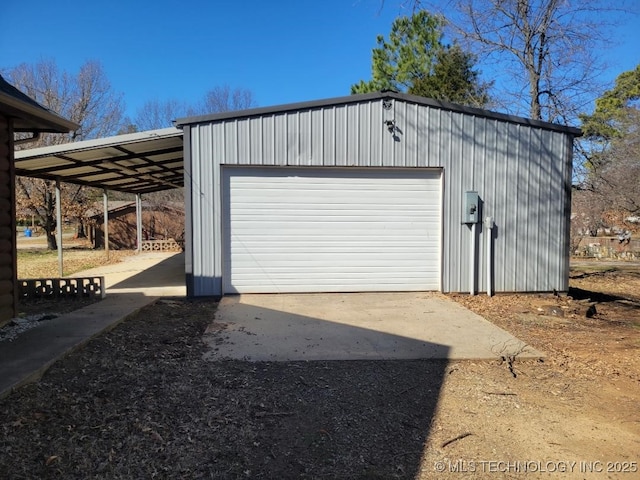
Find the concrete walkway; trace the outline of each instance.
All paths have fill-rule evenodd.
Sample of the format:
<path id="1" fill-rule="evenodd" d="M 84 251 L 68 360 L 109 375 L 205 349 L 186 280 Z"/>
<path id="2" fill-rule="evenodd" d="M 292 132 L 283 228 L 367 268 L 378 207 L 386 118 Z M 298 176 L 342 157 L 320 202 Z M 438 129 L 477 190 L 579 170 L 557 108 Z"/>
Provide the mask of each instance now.
<path id="1" fill-rule="evenodd" d="M 96 268 L 78 273 L 74 276 L 104 276 L 107 294 L 105 299 L 99 302 L 39 324 L 34 328 L 20 334 L 15 340 L 0 342 L 0 398 L 5 396 L 14 389 L 29 382 L 38 380 L 47 369 L 58 359 L 85 344 L 92 338 L 112 328 L 147 305 L 152 303 L 162 296 L 186 296 L 184 276 L 184 255 L 172 253 L 144 253 L 129 257 L 120 263 Z"/>
<path id="2" fill-rule="evenodd" d="M 541 358 L 543 354 L 476 314 L 438 293 L 412 293 L 291 294 L 259 294 L 224 297 L 219 304 L 214 321 L 204 338 L 209 345 L 209 352 L 206 357 L 213 360 L 234 359 L 259 361 L 414 359 L 494 359 L 504 356 L 516 355 L 520 358 Z"/>

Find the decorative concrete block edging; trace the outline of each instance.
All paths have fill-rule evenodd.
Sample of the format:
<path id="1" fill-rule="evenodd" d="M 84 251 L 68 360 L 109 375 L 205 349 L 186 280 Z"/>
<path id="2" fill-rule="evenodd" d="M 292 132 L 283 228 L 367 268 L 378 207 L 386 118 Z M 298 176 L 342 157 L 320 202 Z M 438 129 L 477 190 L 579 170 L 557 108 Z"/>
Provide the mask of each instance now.
<path id="1" fill-rule="evenodd" d="M 141 246 L 141 251 L 183 251 L 183 244 L 173 239 L 169 239 L 165 240 L 146 240 L 142 241 Z"/>
<path id="2" fill-rule="evenodd" d="M 24 299 L 35 298 L 68 297 L 99 297 L 104 298 L 106 293 L 104 276 L 94 276 L 90 277 L 60 278 L 26 279 L 18 279 L 19 297 Z"/>

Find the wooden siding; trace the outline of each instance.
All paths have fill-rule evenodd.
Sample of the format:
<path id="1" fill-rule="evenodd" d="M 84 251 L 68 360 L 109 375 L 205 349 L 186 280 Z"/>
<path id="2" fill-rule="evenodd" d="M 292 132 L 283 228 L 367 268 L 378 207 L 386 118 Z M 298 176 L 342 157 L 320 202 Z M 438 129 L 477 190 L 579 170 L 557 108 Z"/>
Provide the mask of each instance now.
<path id="1" fill-rule="evenodd" d="M 14 186 L 15 182 L 13 160 L 13 133 L 11 124 L 9 119 L 0 115 L 0 326 L 4 325 L 12 318 L 16 316 L 17 302 L 16 277 L 15 218 Z"/>

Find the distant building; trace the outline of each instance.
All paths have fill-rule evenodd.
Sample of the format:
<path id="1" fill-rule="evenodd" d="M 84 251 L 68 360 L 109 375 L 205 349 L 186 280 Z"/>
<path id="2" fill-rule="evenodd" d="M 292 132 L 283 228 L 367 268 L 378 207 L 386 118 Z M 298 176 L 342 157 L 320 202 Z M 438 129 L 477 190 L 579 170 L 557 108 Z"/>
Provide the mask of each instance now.
<path id="1" fill-rule="evenodd" d="M 184 205 L 171 203 L 162 204 L 142 202 L 142 226 L 143 240 L 165 240 L 172 239 L 182 243 L 184 234 Z M 124 201 L 110 201 L 108 214 L 109 222 L 109 248 L 114 249 L 137 249 L 136 202 Z M 93 209 L 87 212 L 87 233 L 93 248 L 104 248 L 104 217 L 99 204 Z"/>

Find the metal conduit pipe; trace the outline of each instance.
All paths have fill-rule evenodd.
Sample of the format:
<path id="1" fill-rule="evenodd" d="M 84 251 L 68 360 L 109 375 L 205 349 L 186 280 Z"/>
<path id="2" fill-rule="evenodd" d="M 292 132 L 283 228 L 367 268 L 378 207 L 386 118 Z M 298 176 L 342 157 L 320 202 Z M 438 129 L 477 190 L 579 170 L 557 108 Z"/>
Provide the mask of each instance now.
<path id="1" fill-rule="evenodd" d="M 487 260 L 486 268 L 487 274 L 486 280 L 487 282 L 487 294 L 490 298 L 493 294 L 492 275 L 492 266 L 493 262 L 492 257 L 492 245 L 494 222 L 493 217 L 488 216 L 485 220 L 485 226 L 487 234 L 486 240 L 487 248 L 486 256 Z"/>
<path id="2" fill-rule="evenodd" d="M 470 243 L 471 247 L 470 256 L 471 260 L 471 264 L 469 268 L 470 275 L 469 279 L 470 291 L 470 295 L 475 295 L 475 287 L 476 253 L 476 223 L 471 223 L 471 241 Z"/>

